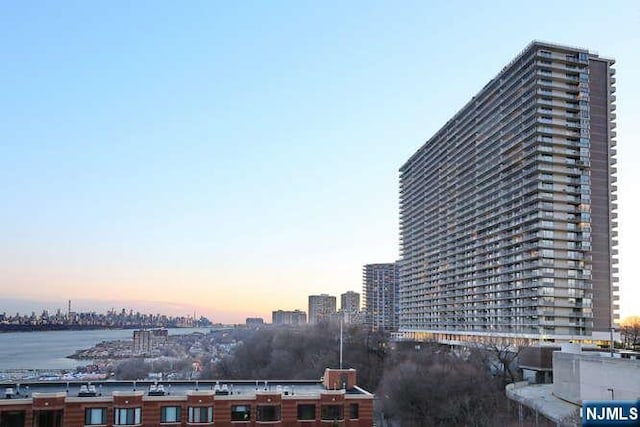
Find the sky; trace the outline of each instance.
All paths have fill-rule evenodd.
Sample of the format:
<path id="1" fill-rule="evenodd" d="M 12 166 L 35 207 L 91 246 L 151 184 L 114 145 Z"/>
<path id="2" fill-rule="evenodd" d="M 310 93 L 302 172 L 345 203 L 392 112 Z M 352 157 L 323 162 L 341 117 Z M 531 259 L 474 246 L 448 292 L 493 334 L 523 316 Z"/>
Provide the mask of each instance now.
<path id="1" fill-rule="evenodd" d="M 621 315 L 640 314 L 640 273 L 632 265 L 639 255 L 640 169 L 633 162 L 640 157 L 640 78 L 640 4 L 636 1 L 525 2 L 323 1 L 216 2 L 202 1 L 0 1 L 0 311 L 65 308 L 69 298 L 77 310 L 103 309 L 109 306 L 157 310 L 180 315 L 196 312 L 218 322 L 242 322 L 247 315 L 269 317 L 274 309 L 307 309 L 307 295 L 362 290 L 362 264 L 395 261 L 399 256 L 398 217 L 398 167 L 533 39 L 583 47 L 616 59 Z"/>

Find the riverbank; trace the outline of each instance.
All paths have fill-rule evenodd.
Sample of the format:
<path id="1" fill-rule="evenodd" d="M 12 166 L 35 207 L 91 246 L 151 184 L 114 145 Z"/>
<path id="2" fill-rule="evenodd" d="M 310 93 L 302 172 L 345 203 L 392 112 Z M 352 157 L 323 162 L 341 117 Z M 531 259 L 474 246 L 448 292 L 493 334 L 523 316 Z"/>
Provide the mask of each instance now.
<path id="1" fill-rule="evenodd" d="M 0 324 L 0 333 L 22 333 L 39 332 L 62 331 L 89 331 L 112 330 L 125 330 L 148 329 L 160 328 L 183 329 L 194 329 L 193 327 L 187 326 L 154 326 L 138 324 L 117 326 L 111 325 L 106 325 L 102 326 L 98 325 L 29 325 L 18 324 Z"/>
<path id="2" fill-rule="evenodd" d="M 0 372 L 10 370 L 30 370 L 34 369 L 45 370 L 63 370 L 74 371 L 77 367 L 89 364 L 91 360 L 78 360 L 70 359 L 66 357 L 78 350 L 93 348 L 98 343 L 109 341 L 127 341 L 132 339 L 132 329 L 101 329 L 97 330 L 33 331 L 28 333 L 18 332 L 11 332 L 0 334 Z M 169 336 L 195 333 L 209 333 L 209 328 L 173 328 L 168 330 Z"/>

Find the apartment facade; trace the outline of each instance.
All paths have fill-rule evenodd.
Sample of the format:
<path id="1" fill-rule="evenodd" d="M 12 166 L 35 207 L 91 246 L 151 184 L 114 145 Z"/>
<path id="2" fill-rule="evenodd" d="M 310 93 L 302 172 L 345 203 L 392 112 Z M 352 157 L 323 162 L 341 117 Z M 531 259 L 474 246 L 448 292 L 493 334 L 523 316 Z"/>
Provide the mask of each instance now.
<path id="1" fill-rule="evenodd" d="M 278 326 L 296 326 L 303 325 L 307 323 L 307 317 L 305 311 L 295 310 L 291 311 L 287 310 L 277 310 L 272 312 L 272 324 Z"/>
<path id="2" fill-rule="evenodd" d="M 308 297 L 309 312 L 309 316 L 308 320 L 309 324 L 315 324 L 332 321 L 336 319 L 336 297 L 326 294 L 319 295 L 312 295 Z"/>
<path id="3" fill-rule="evenodd" d="M 348 291 L 340 295 L 341 302 L 340 309 L 343 319 L 345 323 L 360 323 L 360 294 L 356 292 L 352 291 Z"/>
<path id="4" fill-rule="evenodd" d="M 49 427 L 132 426 L 146 427 L 173 426 L 312 426 L 340 425 L 358 427 L 369 427 L 373 425 L 373 395 L 357 386 L 355 369 L 326 369 L 322 381 L 235 381 L 231 382 L 217 381 L 166 382 L 161 384 L 145 381 L 110 381 L 91 383 L 68 382 L 64 383 L 49 382 L 9 383 L 3 384 L 4 394 L 0 400 L 0 425 L 8 427 Z"/>
<path id="5" fill-rule="evenodd" d="M 519 337 L 540 340 L 605 340 L 617 316 L 616 203 L 615 77 L 614 62 L 582 49 L 534 41 L 495 77 L 411 157 L 400 169 L 400 233 L 401 241 L 400 306 L 400 331 L 415 338 L 470 339 L 485 336 Z"/>
<path id="6" fill-rule="evenodd" d="M 367 264 L 363 266 L 363 281 L 364 309 L 366 322 L 369 327 L 375 330 L 382 330 L 393 331 L 398 329 L 399 319 L 399 306 L 398 302 L 399 296 L 399 271 L 396 263 L 378 263 L 376 264 Z"/>
<path id="7" fill-rule="evenodd" d="M 149 353 L 168 343 L 168 329 L 152 329 L 150 330 L 135 330 L 133 333 L 133 351 L 137 354 L 142 354 Z"/>

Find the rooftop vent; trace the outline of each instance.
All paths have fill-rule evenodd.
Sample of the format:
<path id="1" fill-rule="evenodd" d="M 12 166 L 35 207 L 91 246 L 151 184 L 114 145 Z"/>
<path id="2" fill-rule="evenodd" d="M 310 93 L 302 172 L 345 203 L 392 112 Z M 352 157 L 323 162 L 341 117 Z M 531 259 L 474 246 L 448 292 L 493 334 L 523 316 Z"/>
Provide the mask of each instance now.
<path id="1" fill-rule="evenodd" d="M 89 383 L 89 384 L 85 385 L 81 385 L 80 390 L 78 394 L 78 397 L 93 397 L 97 396 L 97 393 L 95 385 L 93 385 Z"/>
<path id="2" fill-rule="evenodd" d="M 164 396 L 166 393 L 164 386 L 165 385 L 155 383 L 155 384 L 150 385 L 149 388 L 148 395 L 151 396 Z"/>
<path id="3" fill-rule="evenodd" d="M 5 398 L 8 399 L 12 399 L 15 395 L 15 389 L 10 387 L 5 389 Z"/>

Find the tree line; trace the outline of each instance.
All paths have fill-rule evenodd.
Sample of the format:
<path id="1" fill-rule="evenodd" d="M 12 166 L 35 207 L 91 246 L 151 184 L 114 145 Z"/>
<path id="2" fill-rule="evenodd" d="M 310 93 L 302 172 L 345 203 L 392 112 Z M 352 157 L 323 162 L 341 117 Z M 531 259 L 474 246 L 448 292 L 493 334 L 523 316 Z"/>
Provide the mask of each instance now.
<path id="1" fill-rule="evenodd" d="M 490 350 L 472 349 L 459 350 L 435 344 L 399 343 L 391 345 L 383 334 L 351 325 L 343 331 L 343 367 L 357 369 L 358 385 L 375 393 L 378 399 L 376 409 L 379 415 L 403 426 L 476 426 L 509 425 L 513 422 L 504 390 L 505 382 L 517 379 L 509 368 L 508 375 L 490 368 L 497 362 L 503 363 Z M 319 378 L 327 367 L 337 368 L 339 364 L 339 328 L 327 324 L 294 328 L 267 328 L 259 330 L 249 337 L 229 356 L 218 363 L 206 366 L 202 378 L 287 380 Z"/>

